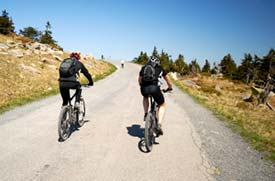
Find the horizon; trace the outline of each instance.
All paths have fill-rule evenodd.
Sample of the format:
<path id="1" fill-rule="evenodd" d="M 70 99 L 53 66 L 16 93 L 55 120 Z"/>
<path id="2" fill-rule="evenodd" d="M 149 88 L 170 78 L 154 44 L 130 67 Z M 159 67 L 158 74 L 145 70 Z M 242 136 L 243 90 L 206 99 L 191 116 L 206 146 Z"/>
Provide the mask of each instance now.
<path id="1" fill-rule="evenodd" d="M 261 57 L 265 56 L 275 44 L 275 26 L 273 18 L 275 15 L 275 1 L 269 0 L 262 1 L 256 0 L 238 0 L 224 1 L 212 0 L 202 1 L 198 0 L 194 1 L 183 1 L 173 0 L 168 2 L 155 0 L 134 2 L 124 0 L 114 1 L 93 1 L 81 0 L 77 2 L 71 1 L 55 1 L 51 0 L 37 3 L 32 0 L 26 1 L 10 0 L 1 4 L 1 11 L 6 10 L 13 20 L 16 32 L 26 27 L 31 26 L 41 31 L 45 30 L 45 26 L 47 21 L 51 22 L 54 41 L 67 51 L 78 51 L 87 54 L 91 54 L 100 59 L 103 54 L 105 58 L 113 60 L 125 60 L 130 61 L 139 56 L 141 51 L 151 54 L 155 45 L 160 54 L 162 50 L 172 56 L 173 60 L 177 59 L 180 53 L 185 57 L 185 62 L 190 63 L 195 58 L 200 65 L 204 65 L 206 58 L 212 67 L 214 62 L 218 63 L 225 55 L 230 54 L 238 66 L 244 57 L 245 52 Z"/>

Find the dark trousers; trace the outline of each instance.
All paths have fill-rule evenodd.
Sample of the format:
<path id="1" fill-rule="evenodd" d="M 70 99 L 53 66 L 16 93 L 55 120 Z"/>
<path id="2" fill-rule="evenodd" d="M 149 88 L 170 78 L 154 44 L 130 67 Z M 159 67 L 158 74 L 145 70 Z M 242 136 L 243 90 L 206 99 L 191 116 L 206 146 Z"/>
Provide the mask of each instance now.
<path id="1" fill-rule="evenodd" d="M 61 88 L 60 86 L 60 91 L 63 101 L 62 105 L 64 106 L 69 104 L 68 103 L 70 99 L 70 88 Z M 76 102 L 79 102 L 80 100 L 82 89 L 80 88 L 75 88 L 76 90 L 76 99 L 75 97 Z"/>

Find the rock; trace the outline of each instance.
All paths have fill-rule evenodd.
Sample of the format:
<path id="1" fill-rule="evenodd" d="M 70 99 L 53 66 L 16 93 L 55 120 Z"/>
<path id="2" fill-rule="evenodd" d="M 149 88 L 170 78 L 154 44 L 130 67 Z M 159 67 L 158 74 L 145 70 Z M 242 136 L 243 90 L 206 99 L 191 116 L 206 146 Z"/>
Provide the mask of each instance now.
<path id="1" fill-rule="evenodd" d="M 23 70 L 27 71 L 32 73 L 41 74 L 41 72 L 35 68 L 30 66 L 27 66 L 23 64 L 20 65 Z"/>
<path id="2" fill-rule="evenodd" d="M 275 96 L 275 93 L 271 91 L 268 96 L 268 97 L 272 97 Z"/>
<path id="3" fill-rule="evenodd" d="M 171 72 L 169 73 L 174 80 L 178 80 L 177 75 L 177 73 L 175 72 Z"/>
<path id="4" fill-rule="evenodd" d="M 43 57 L 42 60 L 43 63 L 49 64 L 53 64 L 54 62 L 54 60 L 49 59 L 45 57 Z"/>
<path id="5" fill-rule="evenodd" d="M 23 52 L 19 49 L 11 49 L 13 50 L 8 50 L 8 54 L 9 54 L 16 57 L 21 58 L 24 56 Z"/>
<path id="6" fill-rule="evenodd" d="M 0 44 L 0 50 L 4 51 L 8 50 L 9 46 L 5 45 L 7 44 L 1 43 Z"/>
<path id="7" fill-rule="evenodd" d="M 57 54 L 62 55 L 63 55 L 64 52 L 62 51 L 56 51 Z"/>
<path id="8" fill-rule="evenodd" d="M 254 100 L 253 95 L 250 93 L 243 93 L 241 96 L 243 101 L 249 102 L 253 102 Z"/>
<path id="9" fill-rule="evenodd" d="M 183 82 L 184 84 L 193 88 L 200 88 L 200 86 L 199 86 L 194 82 L 191 80 L 183 80 Z"/>
<path id="10" fill-rule="evenodd" d="M 48 65 L 49 68 L 57 70 L 57 67 L 54 65 Z"/>
<path id="11" fill-rule="evenodd" d="M 219 92 L 221 92 L 222 91 L 222 87 L 221 86 L 217 84 L 215 87 L 215 90 Z"/>
<path id="12" fill-rule="evenodd" d="M 15 46 L 15 42 L 11 40 L 7 40 L 7 45 L 10 47 L 14 47 Z"/>
<path id="13" fill-rule="evenodd" d="M 55 55 L 54 58 L 59 61 L 61 62 L 63 59 L 60 57 Z"/>
<path id="14" fill-rule="evenodd" d="M 0 55 L 8 55 L 8 52 L 0 52 Z"/>

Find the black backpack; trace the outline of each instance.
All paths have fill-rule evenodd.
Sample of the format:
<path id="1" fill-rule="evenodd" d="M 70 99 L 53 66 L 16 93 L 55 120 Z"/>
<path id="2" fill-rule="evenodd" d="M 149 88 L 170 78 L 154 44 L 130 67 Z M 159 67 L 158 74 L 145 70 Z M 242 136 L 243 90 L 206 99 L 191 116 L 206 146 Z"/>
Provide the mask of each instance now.
<path id="1" fill-rule="evenodd" d="M 64 59 L 60 65 L 59 71 L 60 75 L 60 77 L 65 78 L 71 77 L 72 76 L 76 74 L 76 60 L 73 58 L 66 58 L 68 59 Z"/>
<path id="2" fill-rule="evenodd" d="M 146 82 L 152 82 L 157 80 L 158 78 L 156 74 L 156 71 L 155 66 L 154 66 L 149 63 L 148 63 L 144 66 L 143 71 L 142 80 Z"/>

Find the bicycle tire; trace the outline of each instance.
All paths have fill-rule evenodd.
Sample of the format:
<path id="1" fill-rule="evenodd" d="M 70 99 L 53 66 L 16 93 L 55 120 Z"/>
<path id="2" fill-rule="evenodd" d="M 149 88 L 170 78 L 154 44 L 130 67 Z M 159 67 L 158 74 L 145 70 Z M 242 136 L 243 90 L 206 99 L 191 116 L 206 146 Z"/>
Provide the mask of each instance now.
<path id="1" fill-rule="evenodd" d="M 80 98 L 80 105 L 79 109 L 77 113 L 77 126 L 78 126 L 80 127 L 84 125 L 85 119 L 86 108 L 85 107 L 85 102 L 83 98 Z"/>
<path id="2" fill-rule="evenodd" d="M 152 150 L 153 146 L 153 142 L 154 138 L 152 121 L 153 121 L 152 118 L 152 114 L 150 113 L 149 112 L 145 119 L 145 129 L 144 134 L 145 146 L 148 152 L 150 152 Z"/>
<path id="3" fill-rule="evenodd" d="M 69 107 L 67 106 L 65 107 L 63 107 L 60 113 L 58 123 L 58 131 L 59 139 L 60 141 L 64 141 L 69 137 L 70 133 L 70 126 L 71 128 L 70 122 Z"/>

